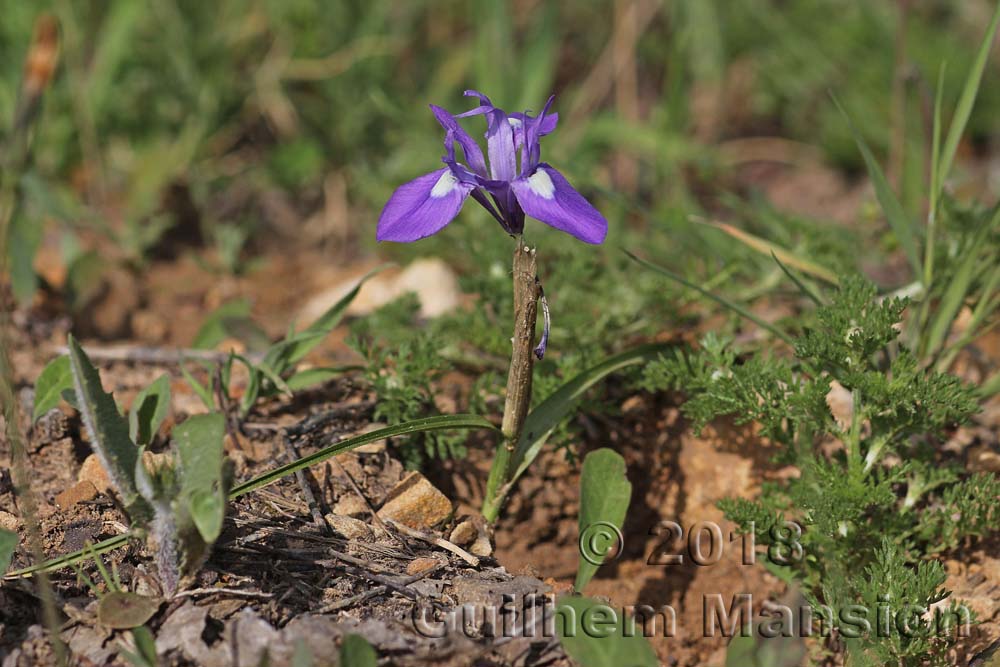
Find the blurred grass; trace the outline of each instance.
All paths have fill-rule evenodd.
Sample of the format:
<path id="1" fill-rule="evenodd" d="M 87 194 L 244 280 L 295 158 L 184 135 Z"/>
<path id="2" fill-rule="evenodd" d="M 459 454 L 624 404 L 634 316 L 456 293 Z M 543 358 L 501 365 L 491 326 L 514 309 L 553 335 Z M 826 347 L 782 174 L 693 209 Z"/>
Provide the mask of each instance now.
<path id="1" fill-rule="evenodd" d="M 578 3 L 355 0 L 265 0 L 39 1 L 0 0 L 0 127 L 8 127 L 31 23 L 39 12 L 54 11 L 62 25 L 66 57 L 35 134 L 31 169 L 24 174 L 22 219 L 14 224 L 22 256 L 38 245 L 42 220 L 53 221 L 69 234 L 95 232 L 111 238 L 127 261 L 140 266 L 156 253 L 163 233 L 184 221 L 169 197 L 179 186 L 197 213 L 201 235 L 221 245 L 227 269 L 235 271 L 241 245 L 277 229 L 292 237 L 298 221 L 321 209 L 332 188 L 344 199 L 346 235 L 371 245 L 377 213 L 394 186 L 438 166 L 441 133 L 426 107 L 431 101 L 457 111 L 469 106 L 460 91 L 478 87 L 507 109 L 538 109 L 551 91 L 562 118 L 560 129 L 545 140 L 545 157 L 563 170 L 612 220 L 611 246 L 637 241 L 677 260 L 676 268 L 712 276 L 735 261 L 765 264 L 686 218 L 707 208 L 728 210 L 744 221 L 775 219 L 753 199 L 727 199 L 719 143 L 738 137 L 777 136 L 819 147 L 826 162 L 857 174 L 863 167 L 850 130 L 827 95 L 833 90 L 879 159 L 897 150 L 904 158 L 890 177 L 901 185 L 903 206 L 915 211 L 925 188 L 927 109 L 939 64 L 947 59 L 943 98 L 956 99 L 991 5 L 983 0 L 872 3 L 865 0 L 621 0 Z M 392 253 L 443 253 L 461 265 L 487 217 L 467 211 L 443 237 Z M 986 141 L 1000 102 L 999 87 L 986 85 L 969 124 L 973 144 Z M 786 247 L 817 244 L 807 224 L 800 239 L 785 239 Z M 909 46 L 896 65 L 901 16 Z M 284 222 L 267 203 L 277 193 L 285 204 Z M 65 243 L 68 262 L 85 253 L 78 243 Z M 904 81 L 902 106 L 891 96 L 897 75 Z M 889 145 L 897 127 L 902 127 L 903 147 Z M 538 230 L 547 244 L 568 243 Z"/>

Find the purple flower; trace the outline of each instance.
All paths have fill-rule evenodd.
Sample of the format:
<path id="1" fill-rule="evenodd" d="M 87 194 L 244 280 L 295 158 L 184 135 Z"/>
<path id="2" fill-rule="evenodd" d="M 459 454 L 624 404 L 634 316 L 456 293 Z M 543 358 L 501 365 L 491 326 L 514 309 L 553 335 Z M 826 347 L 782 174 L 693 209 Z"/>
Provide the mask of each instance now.
<path id="1" fill-rule="evenodd" d="M 466 91 L 465 95 L 479 98 L 480 106 L 456 116 L 432 104 L 433 113 L 445 131 L 445 155 L 442 159 L 446 167 L 420 177 L 398 188 L 384 207 L 378 223 L 377 241 L 410 242 L 435 234 L 452 221 L 470 195 L 490 213 L 510 235 L 522 234 L 526 214 L 588 243 L 599 244 L 606 238 L 608 222 L 583 196 L 574 189 L 560 172 L 540 160 L 540 138 L 555 130 L 559 114 L 549 114 L 552 96 L 537 117 L 524 113 L 507 113 L 493 105 L 486 96 L 476 91 Z M 486 135 L 489 170 L 481 148 L 460 125 L 458 118 L 485 115 L 487 123 Z M 465 164 L 456 161 L 455 143 L 463 150 Z"/>

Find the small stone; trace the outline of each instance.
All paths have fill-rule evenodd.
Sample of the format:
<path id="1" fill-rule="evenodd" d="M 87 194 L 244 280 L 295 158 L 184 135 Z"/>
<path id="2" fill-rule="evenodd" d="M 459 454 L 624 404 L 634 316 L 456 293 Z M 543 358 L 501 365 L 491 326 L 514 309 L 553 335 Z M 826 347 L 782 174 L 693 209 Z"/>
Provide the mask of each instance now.
<path id="1" fill-rule="evenodd" d="M 56 504 L 62 509 L 67 509 L 79 503 L 92 500 L 99 495 L 97 488 L 89 481 L 78 482 L 68 489 L 64 490 L 55 497 Z"/>
<path id="2" fill-rule="evenodd" d="M 419 472 L 411 472 L 398 483 L 389 494 L 386 501 L 378 512 L 378 516 L 384 520 L 393 520 L 415 529 L 428 529 L 447 519 L 453 512 L 450 500 L 436 488 Z"/>
<path id="3" fill-rule="evenodd" d="M 346 516 L 339 515 L 330 513 L 324 517 L 328 525 L 336 532 L 348 539 L 370 538 L 373 534 L 371 529 L 365 522 Z"/>
<path id="4" fill-rule="evenodd" d="M 485 533 L 480 533 L 468 551 L 476 556 L 484 558 L 489 557 L 493 554 L 493 546 L 487 534 Z"/>
<path id="5" fill-rule="evenodd" d="M 1000 472 L 1000 454 L 987 445 L 980 445 L 972 450 L 969 455 L 969 468 L 975 472 Z"/>
<path id="6" fill-rule="evenodd" d="M 77 478 L 79 482 L 89 481 L 99 493 L 107 493 L 110 488 L 110 481 L 106 472 L 95 454 L 91 454 L 84 460 Z"/>
<path id="7" fill-rule="evenodd" d="M 348 517 L 355 517 L 366 516 L 371 512 L 366 502 L 355 493 L 350 493 L 343 496 L 335 503 L 331 509 L 333 514 Z"/>
<path id="8" fill-rule="evenodd" d="M 421 557 L 415 559 L 408 564 L 406 571 L 408 575 L 417 575 L 428 571 L 438 566 L 441 562 L 437 559 L 432 557 Z"/>
<path id="9" fill-rule="evenodd" d="M 16 532 L 20 525 L 20 520 L 14 515 L 8 512 L 0 510 L 0 529 Z"/>
<path id="10" fill-rule="evenodd" d="M 474 523 L 471 519 L 465 519 L 458 524 L 452 531 L 449 538 L 452 543 L 463 547 L 472 543 L 478 537 L 478 531 Z"/>

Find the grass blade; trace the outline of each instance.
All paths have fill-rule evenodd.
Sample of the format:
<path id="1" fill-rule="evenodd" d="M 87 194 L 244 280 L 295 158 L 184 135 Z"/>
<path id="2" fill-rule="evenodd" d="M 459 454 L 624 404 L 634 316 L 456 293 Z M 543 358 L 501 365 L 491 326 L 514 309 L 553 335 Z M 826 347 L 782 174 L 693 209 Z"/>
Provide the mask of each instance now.
<path id="1" fill-rule="evenodd" d="M 66 568 L 93 556 L 98 555 L 126 546 L 130 538 L 135 536 L 130 533 L 124 533 L 78 550 L 28 567 L 10 572 L 3 577 L 7 580 L 26 578 L 42 572 L 51 572 Z"/>
<path id="2" fill-rule="evenodd" d="M 695 217 L 695 221 L 715 228 L 720 230 L 761 254 L 774 257 L 780 260 L 779 264 L 783 263 L 831 284 L 836 285 L 840 282 L 835 273 L 778 245 L 726 223 L 702 219 Z"/>
<path id="3" fill-rule="evenodd" d="M 834 96 L 833 101 L 848 123 L 856 143 L 863 158 L 880 204 L 887 221 L 893 230 L 911 266 L 915 277 L 919 278 L 923 276 L 921 261 L 919 256 L 913 223 L 907 215 L 897 197 L 890 186 L 882 170 L 856 125 Z"/>
<path id="4" fill-rule="evenodd" d="M 1000 3 L 996 3 L 990 23 L 975 59 L 973 66 L 969 73 L 964 85 L 952 119 L 942 152 L 940 167 L 937 171 L 940 186 L 950 171 L 959 143 L 964 132 L 978 93 L 983 73 L 988 60 L 992 45 L 1000 19 Z"/>
<path id="5" fill-rule="evenodd" d="M 641 265 L 660 273 L 685 286 L 697 291 L 706 297 L 718 303 L 773 334 L 790 346 L 795 346 L 792 338 L 770 323 L 760 318 L 741 306 L 721 296 L 707 290 L 702 287 L 671 271 L 641 258 L 626 250 L 627 255 Z"/>
<path id="6" fill-rule="evenodd" d="M 777 256 L 772 253 L 772 258 L 778 265 L 785 274 L 799 289 L 803 294 L 813 301 L 815 305 L 820 306 L 824 305 L 822 299 L 814 289 L 808 285 L 788 268 Z"/>
<path id="7" fill-rule="evenodd" d="M 933 280 L 934 258 L 937 212 L 939 201 L 942 174 L 940 173 L 941 111 L 945 69 L 943 62 L 939 71 L 935 97 L 932 136 L 931 140 L 932 150 L 930 169 L 930 186 L 924 260 L 924 281 L 925 290 L 929 291 Z"/>
<path id="8" fill-rule="evenodd" d="M 368 443 L 396 436 L 429 431 L 451 429 L 480 429 L 497 430 L 496 426 L 482 416 L 468 414 L 444 415 L 415 420 L 369 432 L 343 440 L 290 463 L 279 467 L 234 487 L 230 493 L 229 498 L 234 499 L 270 484 L 286 476 L 342 453 Z"/>

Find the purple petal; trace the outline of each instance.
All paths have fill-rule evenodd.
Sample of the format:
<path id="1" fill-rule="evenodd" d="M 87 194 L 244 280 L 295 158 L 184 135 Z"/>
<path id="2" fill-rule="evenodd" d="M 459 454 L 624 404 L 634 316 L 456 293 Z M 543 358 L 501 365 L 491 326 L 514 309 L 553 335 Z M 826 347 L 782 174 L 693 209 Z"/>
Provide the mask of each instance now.
<path id="1" fill-rule="evenodd" d="M 464 152 L 466 160 L 474 172 L 482 176 L 486 175 L 486 165 L 482 150 L 472 137 L 464 130 L 453 115 L 444 109 L 433 104 L 429 106 L 439 123 L 450 134 L 452 139 L 458 142 Z"/>
<path id="2" fill-rule="evenodd" d="M 579 193 L 568 182 L 563 175 L 546 163 L 541 163 L 531 176 L 517 178 L 511 183 L 511 187 L 518 201 L 526 214 L 562 231 L 566 232 L 587 243 L 598 244 L 603 242 L 607 234 L 608 224 L 605 218 Z"/>
<path id="3" fill-rule="evenodd" d="M 543 312 L 543 331 L 542 336 L 538 344 L 534 349 L 534 353 L 538 360 L 542 360 L 547 349 L 550 331 L 550 312 L 545 295 L 542 293 L 540 297 L 539 302 Z"/>
<path id="4" fill-rule="evenodd" d="M 478 98 L 483 106 L 487 106 L 491 107 L 493 106 L 490 100 L 487 96 L 480 92 L 475 90 L 465 90 L 463 94 L 468 97 L 474 97 Z"/>
<path id="5" fill-rule="evenodd" d="M 504 111 L 500 109 L 495 108 L 487 114 L 488 119 L 487 144 L 491 174 L 493 180 L 510 181 L 517 175 L 516 168 L 516 153 L 514 142 L 513 130 Z"/>
<path id="6" fill-rule="evenodd" d="M 386 204 L 379 218 L 376 237 L 378 241 L 411 242 L 434 234 L 451 222 L 458 213 L 473 186 L 462 182 L 455 176 L 450 168 L 445 168 L 420 177 L 397 188 Z"/>
<path id="7" fill-rule="evenodd" d="M 508 119 L 514 129 L 515 149 L 520 149 L 523 144 L 524 134 L 524 124 L 536 118 L 524 113 L 516 112 L 509 114 Z M 538 136 L 544 136 L 553 132 L 556 128 L 558 121 L 558 113 L 554 113 L 545 116 L 541 121 Z"/>

